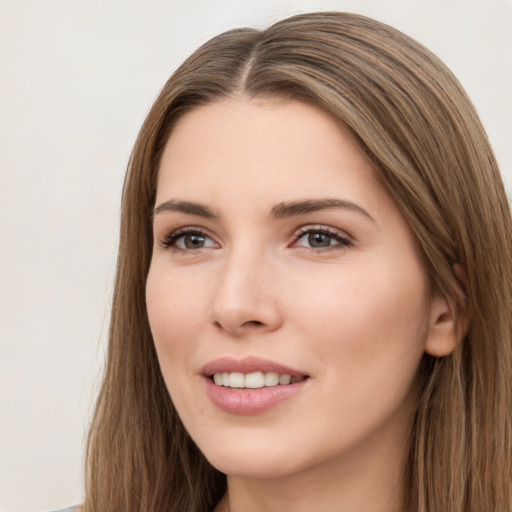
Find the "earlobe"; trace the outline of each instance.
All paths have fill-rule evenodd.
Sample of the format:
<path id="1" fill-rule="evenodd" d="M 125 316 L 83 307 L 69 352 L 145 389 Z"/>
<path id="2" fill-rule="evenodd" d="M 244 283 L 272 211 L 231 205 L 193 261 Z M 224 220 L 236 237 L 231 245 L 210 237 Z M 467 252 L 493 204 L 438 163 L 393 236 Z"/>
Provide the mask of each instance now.
<path id="1" fill-rule="evenodd" d="M 429 331 L 426 344 L 425 351 L 429 354 L 435 357 L 443 357 L 451 354 L 462 341 L 468 332 L 469 326 L 469 315 L 467 303 L 465 299 L 458 303 L 454 300 L 452 303 L 444 296 L 438 294 L 433 298 L 431 307 Z M 463 270 L 461 266 L 457 264 L 453 266 L 454 273 L 463 289 L 467 289 L 467 284 Z"/>

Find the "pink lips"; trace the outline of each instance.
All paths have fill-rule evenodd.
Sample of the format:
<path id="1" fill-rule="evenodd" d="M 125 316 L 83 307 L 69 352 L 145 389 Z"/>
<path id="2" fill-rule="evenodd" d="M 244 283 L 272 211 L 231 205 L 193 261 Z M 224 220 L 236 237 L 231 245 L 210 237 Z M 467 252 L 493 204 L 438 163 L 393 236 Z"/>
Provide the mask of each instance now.
<path id="1" fill-rule="evenodd" d="M 237 389 L 216 385 L 212 379 L 212 374 L 227 372 L 239 372 L 245 374 L 260 371 L 264 373 L 269 372 L 275 372 L 281 374 L 287 374 L 293 377 L 305 377 L 304 373 L 271 361 L 251 356 L 240 360 L 228 357 L 217 359 L 205 365 L 202 370 L 207 394 L 212 402 L 223 411 L 234 414 L 249 415 L 261 413 L 273 407 L 279 403 L 297 394 L 307 384 L 308 378 L 292 384 L 252 389 Z"/>
<path id="2" fill-rule="evenodd" d="M 264 372 L 276 372 L 280 374 L 287 374 L 298 377 L 306 374 L 272 361 L 252 356 L 250 356 L 239 360 L 229 357 L 225 357 L 217 359 L 205 365 L 202 370 L 202 374 L 211 376 L 216 373 L 229 372 L 234 372 L 249 373 L 259 371 Z"/>

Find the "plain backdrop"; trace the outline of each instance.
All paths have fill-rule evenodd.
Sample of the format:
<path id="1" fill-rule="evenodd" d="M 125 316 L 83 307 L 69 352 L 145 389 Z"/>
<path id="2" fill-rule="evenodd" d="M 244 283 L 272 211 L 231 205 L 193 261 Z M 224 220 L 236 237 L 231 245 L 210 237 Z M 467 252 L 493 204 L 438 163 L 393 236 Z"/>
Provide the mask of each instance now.
<path id="1" fill-rule="evenodd" d="M 315 10 L 343 10 L 361 13 L 391 24 L 425 44 L 450 66 L 470 94 L 487 128 L 509 187 L 512 183 L 512 54 L 512 0 L 335 0 L 329 1 L 263 0 L 0 0 L 0 463 L 0 511 L 18 512 L 56 508 L 82 500 L 82 466 L 85 433 L 101 374 L 115 266 L 120 195 L 124 171 L 136 134 L 149 108 L 166 79 L 187 55 L 213 35 L 236 26 L 264 27 L 286 15 Z"/>

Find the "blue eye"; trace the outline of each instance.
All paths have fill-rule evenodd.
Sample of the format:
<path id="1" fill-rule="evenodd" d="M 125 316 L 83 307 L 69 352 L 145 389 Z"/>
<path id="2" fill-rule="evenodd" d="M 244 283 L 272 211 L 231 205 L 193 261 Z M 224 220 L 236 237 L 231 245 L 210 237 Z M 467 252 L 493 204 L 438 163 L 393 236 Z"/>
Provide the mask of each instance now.
<path id="1" fill-rule="evenodd" d="M 314 249 L 343 248 L 353 245 L 352 244 L 351 240 L 336 231 L 328 229 L 324 227 L 318 228 L 306 227 L 308 228 L 302 228 L 297 238 L 296 246 Z"/>
<path id="2" fill-rule="evenodd" d="M 196 250 L 211 247 L 216 247 L 217 245 L 207 234 L 200 230 L 196 229 L 180 229 L 171 233 L 163 240 L 162 245 L 166 248 L 174 248 L 178 250 Z"/>

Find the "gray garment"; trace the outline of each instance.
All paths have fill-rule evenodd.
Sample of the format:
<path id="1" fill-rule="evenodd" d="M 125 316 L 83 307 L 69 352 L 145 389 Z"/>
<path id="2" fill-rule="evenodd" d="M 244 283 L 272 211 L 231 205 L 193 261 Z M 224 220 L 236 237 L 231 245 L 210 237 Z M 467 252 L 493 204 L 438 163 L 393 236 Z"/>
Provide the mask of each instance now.
<path id="1" fill-rule="evenodd" d="M 72 506 L 64 509 L 60 509 L 56 511 L 52 511 L 55 512 L 77 512 L 78 508 L 78 506 Z"/>

